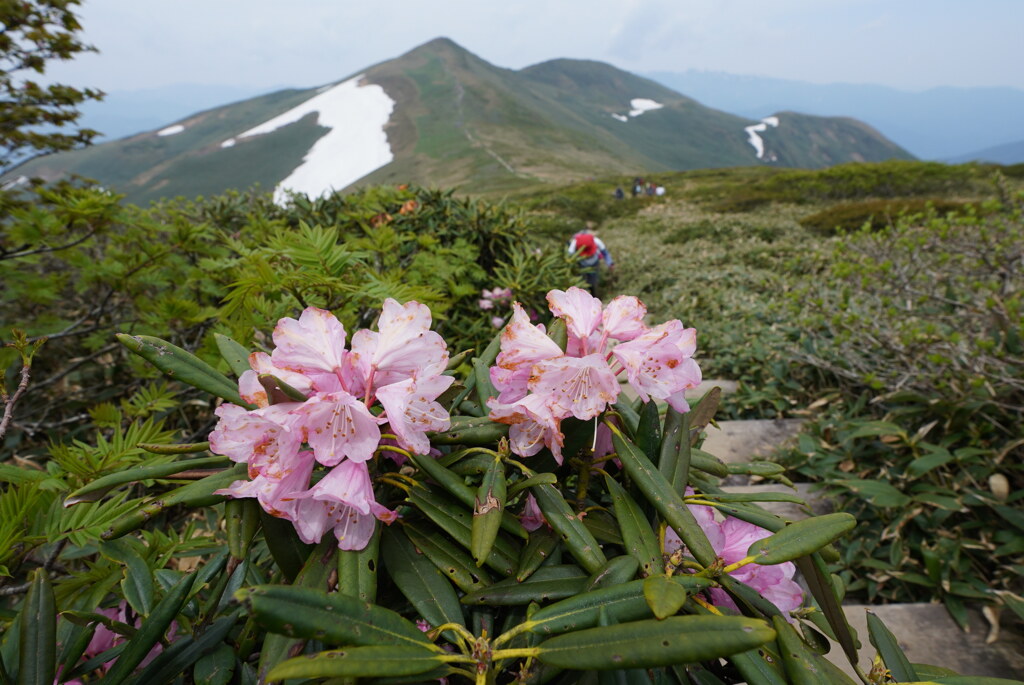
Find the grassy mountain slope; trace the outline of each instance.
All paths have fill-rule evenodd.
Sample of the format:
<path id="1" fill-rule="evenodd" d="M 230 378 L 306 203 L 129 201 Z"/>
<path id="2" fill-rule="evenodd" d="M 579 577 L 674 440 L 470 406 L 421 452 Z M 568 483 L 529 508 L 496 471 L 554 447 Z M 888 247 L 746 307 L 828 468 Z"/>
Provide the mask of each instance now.
<path id="1" fill-rule="evenodd" d="M 516 71 L 496 67 L 442 37 L 364 71 L 366 82 L 380 85 L 396 104 L 386 130 L 394 160 L 353 184 L 409 183 L 458 188 L 464 192 L 508 192 L 542 183 L 563 182 L 598 176 L 760 164 L 743 128 L 751 121 L 704 106 L 657 83 L 599 62 L 558 59 Z M 202 112 L 180 121 L 186 130 L 170 137 L 148 132 L 81 151 L 32 160 L 14 173 L 51 179 L 67 174 L 85 175 L 128 195 L 129 201 L 142 202 L 169 196 L 211 194 L 256 183 L 271 189 L 297 167 L 314 142 L 327 132 L 312 114 L 275 132 L 238 141 L 234 147 L 222 148 L 220 143 L 309 99 L 316 90 L 283 91 Z M 846 161 L 871 161 L 910 156 L 867 127 L 850 120 L 786 115 L 781 126 L 764 135 L 775 166 L 820 167 Z M 635 98 L 651 99 L 663 106 L 623 120 Z"/>

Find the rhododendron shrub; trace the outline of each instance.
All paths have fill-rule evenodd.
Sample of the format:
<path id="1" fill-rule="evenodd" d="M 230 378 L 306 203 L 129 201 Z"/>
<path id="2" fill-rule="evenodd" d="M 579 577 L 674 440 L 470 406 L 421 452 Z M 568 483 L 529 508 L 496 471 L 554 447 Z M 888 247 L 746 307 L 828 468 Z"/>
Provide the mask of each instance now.
<path id="1" fill-rule="evenodd" d="M 422 303 L 385 300 L 374 326 L 350 333 L 331 312 L 313 306 L 277 322 L 264 349 L 254 350 L 226 337 L 217 341 L 234 381 L 181 349 L 154 338 L 122 335 L 123 343 L 165 372 L 217 396 L 208 443 L 146 445 L 156 457 L 136 470 L 107 476 L 68 495 L 69 507 L 109 507 L 101 555 L 124 566 L 123 574 L 100 567 L 94 579 L 55 598 L 41 569 L 19 615 L 25 625 L 43 625 L 65 610 L 61 655 L 31 681 L 145 682 L 184 672 L 197 683 L 398 679 L 402 682 L 580 682 L 587 670 L 604 670 L 629 682 L 801 682 L 802 674 L 833 672 L 816 648 L 818 629 L 835 636 L 845 656 L 857 660 L 856 646 L 827 571 L 828 544 L 853 528 L 854 518 L 842 513 L 790 522 L 719 488 L 723 474 L 782 479 L 782 470 L 766 462 L 725 466 L 710 455 L 693 453 L 718 404 L 715 390 L 698 398 L 697 333 L 678 321 L 651 323 L 640 300 L 625 295 L 604 303 L 578 288 L 548 292 L 550 318 L 541 324 L 519 302 L 488 347 L 448 358 L 458 344 L 431 331 L 432 315 Z M 110 606 L 117 606 L 126 639 L 115 647 L 109 639 Z M 126 490 L 151 482 L 149 498 L 125 503 Z M 794 581 L 798 569 L 814 594 L 813 604 Z"/>

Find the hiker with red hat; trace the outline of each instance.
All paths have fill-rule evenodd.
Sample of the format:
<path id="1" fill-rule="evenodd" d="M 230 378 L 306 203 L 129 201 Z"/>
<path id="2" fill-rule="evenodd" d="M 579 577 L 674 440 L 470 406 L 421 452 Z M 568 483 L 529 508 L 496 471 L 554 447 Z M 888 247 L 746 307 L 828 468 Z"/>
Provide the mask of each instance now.
<path id="1" fill-rule="evenodd" d="M 576 256 L 583 270 L 583 274 L 591 294 L 596 295 L 600 276 L 599 265 L 602 259 L 611 270 L 614 266 L 614 262 L 605 244 L 592 231 L 593 224 L 588 222 L 585 229 L 575 234 L 570 241 L 568 247 L 568 252 Z"/>

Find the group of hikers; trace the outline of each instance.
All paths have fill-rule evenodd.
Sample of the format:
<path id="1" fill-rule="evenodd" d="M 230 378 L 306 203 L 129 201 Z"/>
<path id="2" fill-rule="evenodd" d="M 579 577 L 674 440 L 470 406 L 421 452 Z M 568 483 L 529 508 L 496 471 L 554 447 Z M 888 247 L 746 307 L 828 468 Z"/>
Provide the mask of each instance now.
<path id="1" fill-rule="evenodd" d="M 665 187 L 650 181 L 646 181 L 640 177 L 636 177 L 633 182 L 631 187 L 632 197 L 635 198 L 642 196 L 655 197 L 663 196 L 666 192 Z M 619 200 L 625 199 L 625 194 L 621 186 L 617 186 L 614 192 L 614 197 Z"/>

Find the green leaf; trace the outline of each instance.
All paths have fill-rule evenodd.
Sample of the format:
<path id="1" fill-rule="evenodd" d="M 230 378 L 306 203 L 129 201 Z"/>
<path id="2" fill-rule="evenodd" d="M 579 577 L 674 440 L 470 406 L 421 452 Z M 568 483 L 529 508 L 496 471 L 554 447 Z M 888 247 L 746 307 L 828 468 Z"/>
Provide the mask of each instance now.
<path id="1" fill-rule="evenodd" d="M 258 501 L 252 498 L 233 498 L 226 501 L 224 511 L 225 529 L 230 555 L 235 559 L 240 561 L 246 557 L 253 539 L 260 528 L 260 513 L 261 507 Z"/>
<path id="2" fill-rule="evenodd" d="M 350 647 L 291 659 L 276 666 L 268 675 L 268 682 L 296 678 L 373 678 L 407 676 L 423 674 L 445 663 L 445 655 L 424 648 L 388 645 L 390 646 L 377 646 Z"/>
<path id="3" fill-rule="evenodd" d="M 738 670 L 743 680 L 749 685 L 790 685 L 781 666 L 781 659 L 766 645 L 760 648 L 732 655 L 728 658 L 730 662 Z"/>
<path id="4" fill-rule="evenodd" d="M 196 578 L 196 574 L 190 574 L 181 579 L 154 608 L 149 617 L 141 625 L 135 635 L 126 644 L 125 649 L 107 674 L 104 683 L 114 685 L 124 682 L 149 653 L 153 647 L 165 634 L 168 628 L 187 600 Z"/>
<path id="5" fill-rule="evenodd" d="M 188 636 L 179 638 L 174 641 L 140 672 L 132 681 L 133 685 L 153 685 L 169 682 L 193 666 L 205 655 L 212 652 L 219 647 L 224 647 L 223 641 L 236 622 L 237 616 L 228 616 L 219 619 L 212 624 L 198 637 Z"/>
<path id="6" fill-rule="evenodd" d="M 871 644 L 876 648 L 886 667 L 892 674 L 894 680 L 901 682 L 914 681 L 918 680 L 918 676 L 915 670 L 898 644 L 897 640 L 877 615 L 869 610 L 867 614 L 867 625 Z"/>
<path id="7" fill-rule="evenodd" d="M 853 681 L 820 655 L 810 649 L 782 616 L 775 616 L 772 622 L 777 633 L 781 659 L 790 682 L 794 685 L 854 685 Z"/>
<path id="8" fill-rule="evenodd" d="M 659 619 L 663 619 L 676 614 L 686 601 L 687 595 L 685 588 L 663 575 L 652 575 L 643 580 L 643 588 L 644 596 L 655 617 Z"/>
<path id="9" fill-rule="evenodd" d="M 467 507 L 474 507 L 476 502 L 477 494 L 463 482 L 463 478 L 445 467 L 432 457 L 428 455 L 410 455 L 410 459 L 417 467 L 440 485 L 446 491 Z M 501 529 L 523 539 L 527 539 L 528 533 L 515 516 L 509 512 L 503 511 L 501 517 Z M 488 461 L 488 469 L 493 465 Z"/>
<path id="10" fill-rule="evenodd" d="M 527 578 L 541 566 L 551 555 L 559 545 L 560 539 L 557 533 L 545 525 L 530 533 L 527 543 L 524 547 L 520 556 L 515 578 L 521 582 Z"/>
<path id="11" fill-rule="evenodd" d="M 408 495 L 408 501 L 415 506 L 424 514 L 467 550 L 471 549 L 471 524 L 472 514 L 448 498 L 427 487 L 413 487 Z M 505 575 L 511 575 L 514 571 L 519 552 L 509 539 L 498 534 L 485 563 L 491 568 Z"/>
<path id="12" fill-rule="evenodd" d="M 312 551 L 315 546 L 301 542 L 293 526 L 289 521 L 272 516 L 260 508 L 258 512 L 266 543 L 275 563 L 282 572 L 287 580 L 293 581 L 304 566 Z"/>
<path id="13" fill-rule="evenodd" d="M 855 439 L 863 437 L 899 436 L 905 439 L 906 435 L 905 431 L 899 426 L 892 423 L 881 421 L 869 421 L 863 423 L 857 428 L 849 433 L 844 434 L 841 439 L 841 443 L 846 443 Z"/>
<path id="14" fill-rule="evenodd" d="M 236 661 L 234 651 L 229 645 L 222 644 L 197 661 L 193 670 L 193 675 L 195 682 L 205 685 L 227 685 L 231 680 L 235 670 Z"/>
<path id="15" fill-rule="evenodd" d="M 336 558 L 338 550 L 334 535 L 327 535 L 311 552 L 296 577 L 292 586 L 296 588 L 306 588 L 316 591 L 323 591 L 327 589 L 327 582 L 331 573 L 337 569 Z M 272 668 L 292 655 L 292 650 L 301 647 L 302 640 L 286 634 L 278 633 L 267 635 L 261 647 L 257 671 L 259 675 L 265 679 L 266 675 Z"/>
<path id="16" fill-rule="evenodd" d="M 555 487 L 548 484 L 540 484 L 531 488 L 540 509 L 548 523 L 561 537 L 573 558 L 589 573 L 595 573 L 607 560 L 594 536 L 577 516 Z"/>
<path id="17" fill-rule="evenodd" d="M 640 409 L 640 416 L 635 435 L 637 447 L 642 450 L 647 457 L 653 461 L 657 456 L 659 452 L 662 438 L 661 433 L 661 423 L 657 403 L 652 400 L 643 404 Z"/>
<path id="18" fill-rule="evenodd" d="M 234 481 L 245 477 L 247 465 L 242 462 L 222 472 L 207 477 L 171 491 L 151 500 L 134 511 L 129 512 L 120 517 L 101 535 L 106 540 L 118 538 L 141 527 L 153 517 L 174 506 L 201 507 L 212 505 L 224 500 L 225 496 L 213 494 L 215 490 L 227 487 Z"/>
<path id="19" fill-rule="evenodd" d="M 642 576 L 648 576 L 658 573 L 663 563 L 662 556 L 657 537 L 639 506 L 618 482 L 606 473 L 604 480 L 608 491 L 611 496 L 616 518 L 626 550 L 640 565 Z"/>
<path id="20" fill-rule="evenodd" d="M 638 621 L 605 627 L 591 628 L 549 638 L 538 646 L 540 662 L 562 668 L 593 670 L 640 668 L 649 668 L 716 659 L 757 647 L 775 638 L 775 632 L 763 621 L 742 617 L 708 616 L 678 616 L 660 620 Z"/>
<path id="21" fill-rule="evenodd" d="M 809 557 L 797 559 L 795 563 L 798 569 L 803 576 L 813 597 L 821 608 L 828 624 L 851 664 L 857 664 L 859 644 L 841 606 L 841 599 L 837 596 L 821 554 L 815 554 Z"/>
<path id="22" fill-rule="evenodd" d="M 102 544 L 100 548 L 102 555 L 125 565 L 123 579 L 121 583 L 125 598 L 136 613 L 142 616 L 148 616 L 152 610 L 154 599 L 154 587 L 152 573 L 148 565 L 129 543 L 123 540 L 112 540 Z"/>
<path id="23" fill-rule="evenodd" d="M 452 417 L 450 430 L 434 433 L 428 433 L 431 443 L 437 445 L 493 446 L 501 438 L 507 436 L 509 428 L 507 424 L 497 423 L 485 417 Z"/>
<path id="24" fill-rule="evenodd" d="M 542 602 L 561 599 L 576 595 L 583 591 L 587 581 L 586 575 L 577 567 L 572 564 L 541 567 L 527 579 L 521 582 L 514 578 L 508 578 L 477 591 L 465 595 L 461 600 L 463 604 L 498 606 L 524 605 L 534 601 Z"/>
<path id="25" fill-rule="evenodd" d="M 364 602 L 348 595 L 292 586 L 262 585 L 240 590 L 234 595 L 255 618 L 258 623 L 270 631 L 292 637 L 313 638 L 332 643 L 356 645 L 402 645 L 439 650 L 416 625 L 391 610 Z"/>
<path id="26" fill-rule="evenodd" d="M 709 566 L 716 561 L 717 555 L 693 515 L 680 496 L 666 479 L 641 452 L 620 433 L 613 430 L 613 441 L 620 459 L 626 472 L 655 508 L 678 533 L 686 546 L 702 565 Z"/>
<path id="27" fill-rule="evenodd" d="M 489 556 L 499 530 L 505 506 L 506 494 L 506 485 L 504 464 L 500 457 L 495 457 L 481 481 L 475 499 L 471 530 L 471 553 L 478 567 L 483 565 Z"/>
<path id="28" fill-rule="evenodd" d="M 45 570 L 40 568 L 35 570 L 21 610 L 18 675 L 18 685 L 53 685 L 56 672 L 56 605 L 53 590 Z"/>
<path id="29" fill-rule="evenodd" d="M 216 456 L 203 458 L 148 465 L 123 470 L 97 479 L 68 495 L 63 504 L 66 508 L 82 502 L 96 501 L 116 486 L 146 480 L 164 478 L 189 470 L 196 469 L 226 467 L 231 465 L 231 461 L 227 457 Z"/>
<path id="30" fill-rule="evenodd" d="M 116 339 L 127 348 L 150 362 L 167 376 L 248 409 L 257 408 L 243 400 L 239 394 L 237 384 L 192 354 L 166 341 L 149 336 L 116 334 Z"/>
<path id="31" fill-rule="evenodd" d="M 404 521 L 402 526 L 406 534 L 415 547 L 464 592 L 472 592 L 490 586 L 491 578 L 485 569 L 477 567 L 471 558 L 458 546 L 454 545 L 439 531 L 430 527 Z"/>
<path id="32" fill-rule="evenodd" d="M 634 557 L 624 555 L 612 558 L 588 579 L 586 586 L 587 591 L 623 584 L 633 579 L 639 569 L 639 564 Z"/>
<path id="33" fill-rule="evenodd" d="M 609 619 L 615 622 L 630 621 L 653 616 L 643 593 L 644 580 L 636 580 L 583 593 L 540 609 L 533 614 L 527 622 L 527 629 L 535 634 L 548 635 L 597 626 L 599 619 L 599 610 L 604 609 Z M 714 585 L 714 581 L 703 577 L 687 575 L 673 577 L 672 581 L 678 583 L 690 593 L 697 593 Z"/>
<path id="34" fill-rule="evenodd" d="M 228 336 L 219 333 L 215 333 L 214 338 L 220 354 L 234 374 L 239 377 L 247 371 L 251 370 L 249 359 L 250 352 L 243 346 Z"/>
<path id="35" fill-rule="evenodd" d="M 777 533 L 757 541 L 748 548 L 747 555 L 757 557 L 756 563 L 760 565 L 775 565 L 809 555 L 842 536 L 856 526 L 856 520 L 852 515 L 845 513 L 833 513 L 792 523 Z"/>
<path id="36" fill-rule="evenodd" d="M 662 440 L 657 461 L 658 469 L 669 482 L 676 486 L 675 477 L 677 470 L 682 469 L 688 470 L 690 453 L 688 434 L 689 416 L 668 406 L 666 410 Z M 680 464 L 681 459 L 686 463 Z M 686 482 L 684 477 L 681 482 Z M 677 491 L 682 492 L 678 487 Z"/>
<path id="37" fill-rule="evenodd" d="M 896 508 L 905 507 L 912 500 L 889 483 L 884 481 L 858 480 L 838 480 L 833 483 L 846 488 L 877 507 L 890 508 Z"/>
<path id="38" fill-rule="evenodd" d="M 402 529 L 384 528 L 381 544 L 381 551 L 384 563 L 392 579 L 402 593 L 416 609 L 420 616 L 434 627 L 447 623 L 464 624 L 462 608 L 456 593 L 447 577 L 430 561 L 417 551 Z M 369 643 L 352 643 L 357 644 L 373 644 Z"/>

